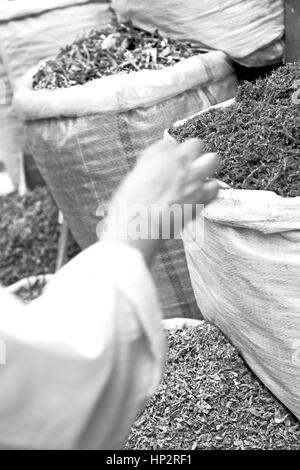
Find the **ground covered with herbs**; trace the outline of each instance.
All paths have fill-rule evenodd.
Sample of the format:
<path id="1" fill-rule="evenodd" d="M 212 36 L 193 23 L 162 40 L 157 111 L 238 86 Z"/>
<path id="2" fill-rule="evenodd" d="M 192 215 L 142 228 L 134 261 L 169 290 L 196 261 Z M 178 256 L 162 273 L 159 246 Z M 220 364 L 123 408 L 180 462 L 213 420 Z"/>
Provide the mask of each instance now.
<path id="1" fill-rule="evenodd" d="M 108 25 L 106 29 L 98 30 L 93 30 L 85 36 L 78 39 L 70 45 L 63 47 L 55 58 L 46 62 L 38 71 L 33 80 L 33 89 L 50 89 L 65 88 L 75 85 L 85 83 L 104 76 L 143 70 L 147 69 L 154 70 L 173 65 L 183 59 L 188 58 L 201 52 L 199 48 L 183 41 L 176 41 L 164 37 L 157 31 L 152 34 L 136 28 L 129 23 L 121 24 L 116 23 L 112 25 Z"/>
<path id="2" fill-rule="evenodd" d="M 0 198 L 0 284 L 7 286 L 27 277 L 51 273 L 55 271 L 58 243 L 60 228 L 58 222 L 58 211 L 54 202 L 48 191 L 45 187 L 38 187 L 33 191 L 29 191 L 25 196 L 21 197 L 15 194 Z M 68 251 L 68 258 L 74 256 L 79 250 L 78 246 L 70 236 Z"/>
<path id="3" fill-rule="evenodd" d="M 213 109 L 208 112 L 187 121 L 183 126 L 173 127 L 168 131 L 178 142 L 182 142 L 188 138 L 197 137 L 204 141 L 208 151 L 218 152 L 220 159 L 220 165 L 215 176 L 236 189 L 270 190 L 284 197 L 291 197 L 300 196 L 300 118 L 299 99 L 293 99 L 297 86 L 299 89 L 300 63 L 288 64 L 279 68 L 265 79 L 259 79 L 253 83 L 246 82 L 240 86 L 234 106 L 221 109 Z"/>
<path id="4" fill-rule="evenodd" d="M 300 450 L 300 423 L 264 386 L 247 367 L 235 349 L 218 329 L 202 321 L 200 326 L 178 330 L 170 330 L 166 332 L 169 348 L 164 377 L 156 394 L 149 402 L 136 421 L 124 448 L 158 450 L 219 449 L 226 450 L 257 449 L 270 450 L 275 449 Z"/>

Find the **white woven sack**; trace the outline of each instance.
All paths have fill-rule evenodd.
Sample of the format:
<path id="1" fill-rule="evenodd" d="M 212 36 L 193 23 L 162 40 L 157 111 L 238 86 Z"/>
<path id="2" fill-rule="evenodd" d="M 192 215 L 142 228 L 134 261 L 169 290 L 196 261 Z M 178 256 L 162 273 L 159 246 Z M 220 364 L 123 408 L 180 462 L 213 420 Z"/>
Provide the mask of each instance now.
<path id="1" fill-rule="evenodd" d="M 161 137 L 163 130 L 174 122 L 210 105 L 236 96 L 237 83 L 227 56 L 221 52 L 212 52 L 184 60 L 176 65 L 160 70 L 145 70 L 100 78 L 87 83 L 66 89 L 48 90 L 32 90 L 32 72 L 23 79 L 15 98 L 16 108 L 25 121 L 27 143 L 43 176 L 75 238 L 83 248 L 97 241 L 98 209 L 106 205 L 125 176 L 132 168 L 143 151 Z M 165 245 L 152 269 L 154 278 L 165 317 L 199 317 L 188 273 L 182 243 L 178 240 L 170 240 Z"/>
<path id="2" fill-rule="evenodd" d="M 20 166 L 23 144 L 23 128 L 21 123 L 12 107 L 12 88 L 5 69 L 0 52 L 0 160 L 4 163 L 14 189 L 18 187 L 20 179 Z"/>
<path id="3" fill-rule="evenodd" d="M 67 7 L 79 5 L 83 5 L 91 2 L 91 0 L 44 0 L 41 2 L 34 0 L 26 0 L 26 3 L 22 0 L 1 0 L 0 5 L 0 21 L 4 22 L 24 18 L 35 15 L 39 15 L 45 12 L 57 9 L 62 9 Z M 109 0 L 96 0 L 100 3 L 109 3 Z"/>

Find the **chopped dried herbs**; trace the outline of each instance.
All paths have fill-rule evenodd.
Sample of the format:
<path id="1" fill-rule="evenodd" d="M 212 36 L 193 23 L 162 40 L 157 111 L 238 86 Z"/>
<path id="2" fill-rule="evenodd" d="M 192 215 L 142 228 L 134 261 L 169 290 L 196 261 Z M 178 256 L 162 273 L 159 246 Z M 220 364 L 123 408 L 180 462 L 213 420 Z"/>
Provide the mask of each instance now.
<path id="1" fill-rule="evenodd" d="M 53 273 L 55 269 L 59 235 L 58 212 L 57 208 L 53 200 L 48 191 L 45 187 L 39 187 L 34 190 L 29 192 L 23 197 L 14 194 L 4 197 L 0 197 L 0 284 L 7 286 L 16 282 L 21 279 L 42 274 Z M 70 236 L 68 251 L 68 258 L 73 257 L 79 250 L 78 246 Z"/>
<path id="2" fill-rule="evenodd" d="M 46 285 L 46 280 L 41 279 L 37 279 L 37 280 L 31 283 L 30 281 L 25 285 L 16 291 L 15 294 L 18 297 L 25 303 L 29 303 L 42 295 L 43 292 Z"/>
<path id="3" fill-rule="evenodd" d="M 235 349 L 217 328 L 202 321 L 199 327 L 176 330 L 166 332 L 169 348 L 164 377 L 156 394 L 148 403 L 143 411 L 138 417 L 125 444 L 125 449 L 172 450 L 218 449 L 227 450 L 256 449 L 269 450 L 273 449 L 300 450 L 300 425 L 298 420 L 277 400 L 249 369 Z"/>
<path id="4" fill-rule="evenodd" d="M 33 89 L 50 89 L 65 88 L 84 83 L 100 78 L 106 75 L 111 75 L 147 69 L 154 70 L 173 65 L 181 60 L 202 52 L 198 47 L 184 41 L 177 41 L 165 38 L 157 31 L 152 34 L 136 28 L 129 23 L 123 24 L 116 23 L 112 25 L 108 25 L 106 29 L 98 30 L 93 30 L 87 35 L 76 40 L 71 44 L 61 49 L 57 56 L 53 60 L 49 60 L 39 70 L 33 78 Z"/>
<path id="5" fill-rule="evenodd" d="M 208 151 L 218 152 L 220 159 L 220 163 L 216 176 L 224 182 L 237 189 L 269 190 L 285 197 L 291 197 L 300 196 L 300 117 L 299 104 L 291 99 L 295 92 L 296 81 L 300 79 L 300 63 L 283 65 L 265 79 L 258 79 L 254 84 L 246 82 L 240 86 L 235 103 L 232 107 L 221 109 L 214 109 L 187 121 L 183 126 L 173 127 L 168 132 L 180 143 L 188 138 L 197 137 L 204 141 Z"/>

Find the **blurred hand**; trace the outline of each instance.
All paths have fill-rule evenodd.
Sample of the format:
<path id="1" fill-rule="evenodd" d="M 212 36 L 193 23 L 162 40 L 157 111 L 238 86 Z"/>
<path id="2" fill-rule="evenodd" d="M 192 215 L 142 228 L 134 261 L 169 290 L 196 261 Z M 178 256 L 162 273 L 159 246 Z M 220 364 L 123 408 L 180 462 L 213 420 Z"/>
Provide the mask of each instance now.
<path id="1" fill-rule="evenodd" d="M 216 179 L 212 179 L 217 167 L 217 155 L 213 153 L 204 153 L 203 144 L 197 139 L 192 139 L 178 145 L 174 140 L 162 140 L 151 146 L 140 157 L 135 168 L 125 179 L 112 201 L 112 207 L 105 233 L 105 239 L 119 239 L 117 224 L 120 228 L 120 214 L 117 221 L 118 208 L 125 205 L 129 208 L 139 205 L 150 210 L 152 206 L 171 207 L 175 204 L 183 205 L 188 204 L 207 204 L 215 198 L 221 185 Z M 125 238 L 120 236 L 120 240 L 141 250 L 145 256 L 149 264 L 162 241 L 150 239 L 131 240 L 129 236 Z M 123 210 L 122 225 L 130 224 L 136 215 L 130 212 L 125 215 Z M 149 237 L 157 231 L 157 227 L 149 227 Z M 182 222 L 182 217 L 180 221 L 172 220 L 172 223 Z"/>

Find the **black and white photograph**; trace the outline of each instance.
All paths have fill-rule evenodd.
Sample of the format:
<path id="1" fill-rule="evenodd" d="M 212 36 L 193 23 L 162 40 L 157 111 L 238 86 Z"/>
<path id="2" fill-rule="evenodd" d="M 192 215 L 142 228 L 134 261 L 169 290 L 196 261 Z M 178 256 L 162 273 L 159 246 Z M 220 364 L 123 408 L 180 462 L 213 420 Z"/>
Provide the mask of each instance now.
<path id="1" fill-rule="evenodd" d="M 101 465 L 140 468 L 147 466 L 198 466 L 208 451 L 269 451 L 300 451 L 300 0 L 0 0 L 0 451 L 46 451 L 98 450 Z"/>

